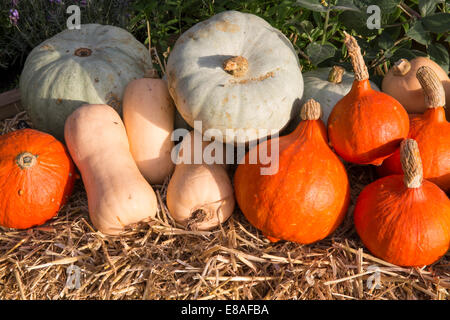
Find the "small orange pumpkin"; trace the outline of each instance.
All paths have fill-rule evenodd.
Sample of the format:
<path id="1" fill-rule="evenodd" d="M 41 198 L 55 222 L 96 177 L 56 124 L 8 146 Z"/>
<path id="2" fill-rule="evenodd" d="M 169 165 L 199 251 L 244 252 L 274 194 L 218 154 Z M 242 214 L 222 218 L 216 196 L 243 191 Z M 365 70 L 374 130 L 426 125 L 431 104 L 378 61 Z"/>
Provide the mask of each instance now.
<path id="1" fill-rule="evenodd" d="M 446 120 L 444 107 L 446 98 L 443 86 L 437 74 L 429 66 L 421 66 L 417 72 L 417 78 L 423 89 L 424 100 L 428 110 L 423 114 L 417 114 L 410 117 L 410 130 L 408 137 L 417 141 L 421 155 L 423 164 L 424 178 L 434 183 L 446 192 L 450 192 L 450 123 Z M 385 160 L 381 167 L 377 168 L 377 172 L 382 176 L 402 173 L 399 149 L 393 155 Z"/>
<path id="2" fill-rule="evenodd" d="M 72 192 L 75 179 L 75 167 L 64 145 L 51 135 L 32 129 L 22 129 L 0 136 L 0 225 L 5 227 L 23 229 L 42 224 L 57 214 L 61 207 L 65 204 Z"/>
<path id="3" fill-rule="evenodd" d="M 412 139 L 402 141 L 400 150 L 402 166 L 404 175 L 393 175 L 379 179 L 367 186 L 358 197 L 354 212 L 354 222 L 356 230 L 365 246 L 375 255 L 391 263 L 402 266 L 417 266 L 421 267 L 435 262 L 448 251 L 450 244 L 450 200 L 438 186 L 431 182 L 423 179 L 422 165 L 417 142 Z"/>
<path id="4" fill-rule="evenodd" d="M 245 157 L 245 162 L 239 165 L 236 171 L 234 180 L 236 197 L 238 203 L 242 211 L 251 224 L 260 229 L 269 240 L 275 242 L 281 239 L 304 244 L 312 243 L 328 236 L 339 226 L 346 214 L 350 197 L 348 176 L 343 165 L 337 156 L 329 147 L 325 126 L 320 117 L 321 112 L 319 103 L 311 99 L 302 107 L 301 116 L 303 120 L 291 134 L 264 142 L 249 151 Z M 262 173 L 261 169 L 269 169 L 266 165 L 260 163 L 252 164 L 250 160 L 264 153 L 264 149 L 268 150 L 277 166 L 272 163 L 267 175 Z M 271 171 L 278 166 L 277 173 Z M 275 149 L 278 142 L 279 149 Z"/>
<path id="5" fill-rule="evenodd" d="M 379 165 L 397 149 L 401 141 L 407 136 L 409 128 L 409 121 L 407 112 L 399 102 L 387 94 L 373 90 L 370 85 L 368 71 L 359 46 L 354 37 L 346 34 L 345 43 L 352 61 L 355 77 L 351 91 L 335 105 L 328 119 L 328 133 L 330 142 L 336 153 L 346 161 L 358 164 L 368 164 Z"/>

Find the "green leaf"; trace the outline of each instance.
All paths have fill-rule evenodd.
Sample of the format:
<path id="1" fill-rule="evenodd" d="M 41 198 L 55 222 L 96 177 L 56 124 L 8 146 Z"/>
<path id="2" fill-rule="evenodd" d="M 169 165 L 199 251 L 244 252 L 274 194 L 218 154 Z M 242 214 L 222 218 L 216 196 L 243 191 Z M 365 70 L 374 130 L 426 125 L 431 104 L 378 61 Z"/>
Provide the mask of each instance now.
<path id="1" fill-rule="evenodd" d="M 435 12 L 436 6 L 438 3 L 442 3 L 444 1 L 440 0 L 419 0 L 419 1 L 418 5 L 421 16 L 424 17 L 431 14 Z"/>
<path id="2" fill-rule="evenodd" d="M 378 38 L 378 46 L 383 49 L 386 50 L 394 46 L 394 41 L 391 36 L 390 33 L 386 32 L 383 32 Z"/>
<path id="3" fill-rule="evenodd" d="M 429 15 L 421 19 L 422 22 L 425 29 L 426 30 L 431 32 L 438 33 L 444 32 L 450 30 L 450 13 L 446 13 L 442 12 L 441 13 L 437 13 L 435 14 Z"/>
<path id="4" fill-rule="evenodd" d="M 354 5 L 353 0 L 338 0 L 335 6 L 331 7 L 331 10 L 352 11 L 359 12 L 362 11 L 357 7 Z"/>
<path id="5" fill-rule="evenodd" d="M 444 70 L 447 74 L 448 73 L 449 65 L 449 53 L 447 49 L 441 44 L 437 43 L 433 43 L 435 44 L 431 44 L 427 47 L 427 51 L 429 54 L 431 59 L 441 66 Z"/>
<path id="6" fill-rule="evenodd" d="M 339 21 L 345 26 L 350 29 L 352 29 L 364 36 L 370 36 L 378 34 L 378 30 L 372 30 L 367 27 L 367 20 L 373 15 L 367 13 L 367 8 L 375 2 L 372 0 L 353 0 L 353 4 L 360 9 L 360 12 L 350 11 L 345 11 L 339 15 Z M 401 0 L 380 0 L 375 3 L 380 7 L 381 19 L 381 26 L 388 24 L 389 20 L 392 15 L 397 15 L 398 13 L 397 7 Z"/>
<path id="7" fill-rule="evenodd" d="M 395 62 L 402 58 L 406 59 L 411 60 L 418 56 L 427 56 L 427 54 L 421 51 L 415 50 L 413 50 L 401 48 L 395 51 L 395 52 L 390 59 L 391 62 Z"/>
<path id="8" fill-rule="evenodd" d="M 307 33 L 309 35 L 312 31 L 314 27 L 312 23 L 306 19 L 298 24 L 299 25 L 299 29 L 303 31 L 301 32 Z"/>
<path id="9" fill-rule="evenodd" d="M 430 34 L 425 30 L 421 21 L 416 21 L 405 34 L 408 36 L 419 43 L 425 45 L 427 45 L 431 40 Z"/>
<path id="10" fill-rule="evenodd" d="M 334 56 L 336 51 L 335 47 L 329 43 L 321 44 L 317 42 L 314 42 L 309 44 L 306 48 L 306 53 L 309 57 L 311 61 L 314 65 L 317 65 L 322 62 Z"/>
<path id="11" fill-rule="evenodd" d="M 299 6 L 306 9 L 317 12 L 326 12 L 328 9 L 321 4 L 318 0 L 296 0 L 298 1 L 294 4 L 297 6 Z"/>

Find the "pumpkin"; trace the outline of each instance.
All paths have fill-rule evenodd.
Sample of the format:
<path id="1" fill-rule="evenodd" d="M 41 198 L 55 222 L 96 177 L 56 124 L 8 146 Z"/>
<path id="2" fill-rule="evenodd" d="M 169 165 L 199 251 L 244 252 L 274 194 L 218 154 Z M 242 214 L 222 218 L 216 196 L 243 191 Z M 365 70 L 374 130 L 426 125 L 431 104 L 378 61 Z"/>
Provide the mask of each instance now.
<path id="1" fill-rule="evenodd" d="M 313 99 L 321 105 L 322 112 L 321 119 L 326 125 L 328 122 L 328 118 L 332 110 L 338 101 L 340 100 L 351 90 L 354 79 L 353 74 L 348 72 L 343 68 L 339 66 L 335 66 L 328 68 L 319 68 L 315 70 L 307 72 L 303 74 L 304 88 L 304 92 L 301 101 L 302 106 L 308 99 Z M 379 90 L 375 83 L 371 82 L 370 83 L 372 89 L 379 91 Z"/>
<path id="2" fill-rule="evenodd" d="M 141 174 L 131 154 L 125 127 L 118 113 L 111 107 L 107 105 L 84 105 L 77 109 L 67 118 L 65 128 L 65 137 L 69 151 L 80 172 L 86 191 L 90 218 L 94 226 L 102 233 L 115 235 L 120 233 L 129 225 L 148 220 L 156 215 L 157 207 L 156 196 L 152 188 Z"/>
<path id="3" fill-rule="evenodd" d="M 131 80 L 143 77 L 145 70 L 149 68 L 151 61 L 150 55 L 144 46 L 128 32 L 118 27 L 95 24 L 83 24 L 80 29 L 66 30 L 45 41 L 33 49 L 27 58 L 20 79 L 21 101 L 35 128 L 50 133 L 60 140 L 64 139 L 64 129 L 65 119 L 77 108 L 84 104 L 107 104 L 113 107 L 120 113 L 122 97 L 125 87 Z"/>
<path id="4" fill-rule="evenodd" d="M 373 90 L 370 85 L 368 71 L 359 47 L 355 38 L 346 33 L 345 41 L 355 74 L 355 78 L 352 88 L 349 93 L 336 104 L 328 119 L 328 133 L 330 142 L 336 153 L 346 161 L 358 164 L 368 164 L 379 165 L 397 149 L 401 141 L 407 136 L 409 128 L 409 121 L 408 114 L 399 102 L 387 94 Z"/>
<path id="5" fill-rule="evenodd" d="M 0 225 L 11 228 L 24 229 L 43 224 L 48 220 L 55 216 L 68 199 L 72 192 L 75 179 L 75 167 L 66 149 L 60 142 L 50 135 L 33 129 L 22 129 L 0 136 Z"/>
<path id="6" fill-rule="evenodd" d="M 167 84 L 164 80 L 157 78 L 156 70 L 150 69 L 148 76 L 140 79 L 134 80 L 126 87 L 123 100 L 123 119 L 126 129 L 130 146 L 131 153 L 142 175 L 152 184 L 162 184 L 167 177 L 173 172 L 174 164 L 171 160 L 171 152 L 174 145 L 171 139 L 171 135 L 174 128 L 174 107 L 167 89 Z"/>
<path id="7" fill-rule="evenodd" d="M 225 166 L 223 163 L 216 163 L 208 164 L 202 160 L 194 162 L 195 158 L 194 153 L 196 149 L 195 140 L 202 141 L 202 135 L 195 131 L 191 131 L 178 146 L 178 155 L 176 160 L 177 164 L 173 175 L 167 187 L 167 207 L 173 219 L 188 229 L 199 230 L 209 230 L 214 228 L 225 222 L 233 213 L 235 205 L 234 193 L 232 185 Z M 216 144 L 215 148 L 220 148 L 222 144 L 218 142 L 209 143 L 203 140 L 198 150 L 203 151 L 213 144 Z"/>
<path id="8" fill-rule="evenodd" d="M 406 59 L 401 59 L 397 61 L 384 77 L 382 83 L 382 91 L 390 95 L 399 101 L 409 113 L 422 113 L 428 110 L 425 102 L 422 88 L 416 77 L 416 74 L 419 68 L 423 66 L 427 66 L 433 70 L 441 81 L 444 87 L 446 94 L 446 101 L 450 101 L 450 80 L 447 74 L 437 63 L 426 57 L 417 57 L 409 61 Z"/>
<path id="9" fill-rule="evenodd" d="M 446 195 L 438 186 L 423 178 L 422 166 L 417 142 L 411 138 L 402 142 L 400 147 L 403 175 L 393 175 L 379 179 L 365 187 L 358 197 L 354 212 L 354 222 L 356 230 L 364 244 L 373 254 L 391 263 L 401 266 L 414 266 L 421 267 L 433 263 L 446 253 L 450 244 L 450 201 Z"/>
<path id="10" fill-rule="evenodd" d="M 210 139 L 213 133 L 210 129 L 217 129 L 221 134 L 214 137 L 222 142 L 233 143 L 243 143 L 267 136 L 271 131 L 278 132 L 286 125 L 295 111 L 303 91 L 303 82 L 298 57 L 292 45 L 284 35 L 264 20 L 254 15 L 235 11 L 225 11 L 195 25 L 180 36 L 169 56 L 167 66 L 167 75 L 169 91 L 179 112 L 192 128 L 196 120 L 202 122 L 202 133 Z"/>
<path id="11" fill-rule="evenodd" d="M 336 229 L 345 217 L 349 205 L 350 193 L 348 177 L 344 166 L 328 145 L 326 130 L 325 126 L 320 118 L 321 111 L 318 103 L 311 99 L 303 107 L 301 113 L 302 120 L 296 130 L 289 135 L 265 141 L 249 151 L 244 160 L 237 168 L 234 179 L 236 199 L 243 213 L 251 224 L 260 230 L 271 241 L 286 240 L 304 244 L 309 244 L 327 237 Z M 257 155 L 266 152 L 275 152 L 278 144 L 279 157 L 272 161 L 277 161 L 278 171 L 262 173 L 261 169 L 265 167 L 260 161 L 252 164 L 251 158 L 256 159 Z"/>
<path id="12" fill-rule="evenodd" d="M 430 67 L 422 66 L 417 71 L 417 78 L 423 89 L 425 104 L 428 108 L 426 112 L 415 116 L 410 119 L 410 131 L 408 137 L 417 141 L 421 155 L 423 166 L 423 174 L 424 178 L 434 183 L 446 192 L 450 192 L 450 123 L 446 120 L 444 107 L 446 98 L 443 86 L 437 74 Z M 381 167 L 377 168 L 378 173 L 382 176 L 394 174 L 401 174 L 402 170 L 400 158 L 400 152 L 398 149 L 393 155 L 385 160 Z"/>

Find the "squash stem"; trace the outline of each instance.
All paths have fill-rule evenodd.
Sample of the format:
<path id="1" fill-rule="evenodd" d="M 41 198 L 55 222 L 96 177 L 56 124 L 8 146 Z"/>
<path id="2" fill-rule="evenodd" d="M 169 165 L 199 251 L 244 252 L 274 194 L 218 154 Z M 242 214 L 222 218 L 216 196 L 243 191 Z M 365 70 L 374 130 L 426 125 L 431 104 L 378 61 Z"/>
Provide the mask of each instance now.
<path id="1" fill-rule="evenodd" d="M 425 104 L 427 108 L 436 108 L 445 106 L 445 91 L 441 81 L 435 72 L 430 67 L 426 66 L 421 66 L 417 71 L 416 76 L 418 80 L 422 87 L 424 93 L 425 99 Z"/>
<path id="2" fill-rule="evenodd" d="M 405 185 L 409 188 L 418 188 L 422 185 L 423 177 L 423 171 L 422 162 L 417 142 L 413 139 L 407 139 L 401 142 L 400 149 L 400 157 L 402 168 L 404 175 L 404 181 Z"/>

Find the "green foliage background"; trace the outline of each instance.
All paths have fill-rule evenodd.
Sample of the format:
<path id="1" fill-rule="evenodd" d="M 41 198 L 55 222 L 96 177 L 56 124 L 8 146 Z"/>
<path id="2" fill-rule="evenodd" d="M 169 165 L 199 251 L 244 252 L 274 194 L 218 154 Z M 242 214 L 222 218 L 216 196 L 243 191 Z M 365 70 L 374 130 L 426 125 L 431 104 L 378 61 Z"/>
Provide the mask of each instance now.
<path id="1" fill-rule="evenodd" d="M 412 58 L 419 55 L 428 56 L 448 71 L 449 67 L 450 31 L 450 4 L 443 0 L 321 0 L 134 0 L 87 0 L 83 1 L 19 0 L 16 7 L 20 15 L 17 25 L 12 24 L 8 17 L 13 1 L 4 0 L 0 6 L 0 71 L 5 74 L 0 85 L 0 93 L 17 85 L 17 80 L 26 57 L 30 50 L 41 42 L 66 28 L 67 15 L 64 10 L 71 4 L 80 4 L 82 23 L 96 23 L 116 25 L 125 28 L 131 32 L 141 41 L 148 44 L 146 20 L 151 24 L 151 42 L 164 62 L 179 35 L 195 24 L 225 10 L 236 10 L 255 14 L 265 19 L 273 26 L 279 29 L 290 39 L 298 53 L 305 71 L 321 66 L 336 64 L 349 68 L 343 41 L 343 30 L 356 36 L 365 53 L 365 57 L 371 73 L 372 80 L 379 82 L 382 76 L 392 63 L 401 58 Z M 367 6 L 377 4 L 381 9 L 381 30 L 369 30 L 365 23 L 370 16 L 367 12 Z"/>

